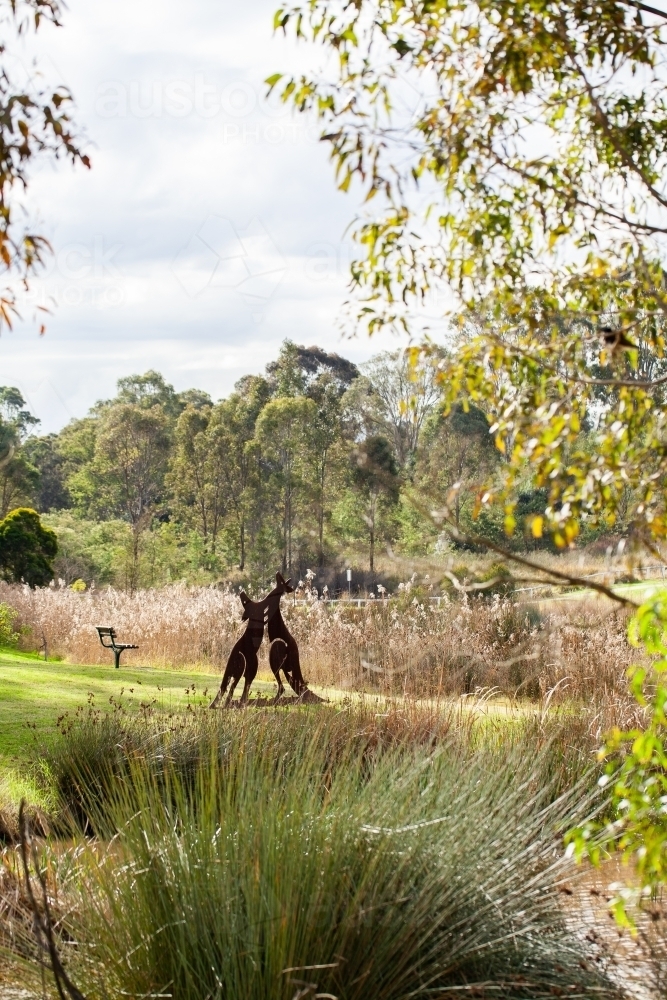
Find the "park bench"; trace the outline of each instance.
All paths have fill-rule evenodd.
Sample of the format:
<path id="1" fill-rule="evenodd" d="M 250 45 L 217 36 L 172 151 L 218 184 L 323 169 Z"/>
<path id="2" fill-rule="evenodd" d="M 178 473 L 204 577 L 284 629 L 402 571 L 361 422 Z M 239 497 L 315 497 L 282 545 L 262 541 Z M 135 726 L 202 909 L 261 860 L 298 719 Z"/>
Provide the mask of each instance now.
<path id="1" fill-rule="evenodd" d="M 120 666 L 120 656 L 123 651 L 129 649 L 135 649 L 140 648 L 136 645 L 132 644 L 122 644 L 116 642 L 116 634 L 114 628 L 110 627 L 103 627 L 97 626 L 96 629 L 98 633 L 102 647 L 113 650 L 115 661 L 115 667 L 117 670 Z"/>

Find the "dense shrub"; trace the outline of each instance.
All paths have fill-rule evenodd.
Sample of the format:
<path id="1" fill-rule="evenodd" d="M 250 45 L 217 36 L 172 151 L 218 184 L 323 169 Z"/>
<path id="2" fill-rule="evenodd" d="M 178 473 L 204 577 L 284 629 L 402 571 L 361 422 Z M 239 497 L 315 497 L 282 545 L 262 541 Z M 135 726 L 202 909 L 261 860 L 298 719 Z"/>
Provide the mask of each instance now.
<path id="1" fill-rule="evenodd" d="M 12 582 L 24 582 L 32 587 L 47 585 L 53 578 L 53 562 L 58 550 L 57 536 L 53 530 L 44 526 L 37 512 L 29 508 L 19 508 L 8 513 L 4 519 L 0 521 L 0 575 Z"/>

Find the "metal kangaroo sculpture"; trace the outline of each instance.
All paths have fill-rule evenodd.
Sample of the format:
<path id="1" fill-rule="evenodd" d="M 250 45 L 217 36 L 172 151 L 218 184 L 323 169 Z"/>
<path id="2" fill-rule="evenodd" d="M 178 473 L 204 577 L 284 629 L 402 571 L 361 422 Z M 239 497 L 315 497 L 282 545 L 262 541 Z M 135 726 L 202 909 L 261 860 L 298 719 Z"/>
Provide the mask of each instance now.
<path id="1" fill-rule="evenodd" d="M 260 602 L 253 602 L 244 591 L 239 594 L 243 607 L 242 621 L 248 621 L 246 629 L 231 651 L 218 692 L 209 707 L 217 708 L 229 688 L 224 707 L 230 706 L 237 683 L 244 677 L 244 688 L 241 698 L 241 704 L 247 703 L 250 687 L 255 678 L 258 668 L 258 652 L 263 639 L 264 629 L 268 624 L 270 644 L 269 663 L 278 684 L 277 702 L 285 690 L 280 677 L 281 668 L 288 682 L 298 696 L 308 690 L 301 674 L 297 644 L 289 632 L 280 613 L 280 600 L 283 594 L 294 592 L 289 582 L 278 573 L 276 577 L 276 587 Z"/>
<path id="2" fill-rule="evenodd" d="M 272 670 L 279 684 L 279 698 L 282 694 L 283 690 L 278 671 L 282 668 L 288 682 L 296 694 L 301 697 L 308 689 L 301 672 L 298 646 L 296 641 L 288 629 L 282 617 L 278 599 L 278 607 L 268 620 L 268 633 L 270 644 L 269 661 Z M 277 590 L 281 589 L 281 593 L 292 593 L 294 589 L 290 580 L 285 581 L 281 574 L 276 573 Z"/>

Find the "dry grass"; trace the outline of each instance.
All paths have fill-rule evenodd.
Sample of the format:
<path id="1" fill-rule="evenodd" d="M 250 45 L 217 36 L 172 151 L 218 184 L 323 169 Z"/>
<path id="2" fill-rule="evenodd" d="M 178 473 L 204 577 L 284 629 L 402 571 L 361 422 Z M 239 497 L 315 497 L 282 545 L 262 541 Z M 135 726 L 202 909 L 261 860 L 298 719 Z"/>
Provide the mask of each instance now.
<path id="1" fill-rule="evenodd" d="M 654 555 L 624 547 L 620 555 L 617 548 L 622 541 L 620 536 L 607 536 L 578 549 L 556 553 L 543 550 L 523 554 L 540 566 L 584 578 L 594 576 L 603 582 L 610 584 L 632 578 L 636 580 L 660 577 L 661 573 L 657 566 L 658 560 Z M 444 571 L 456 571 L 460 576 L 472 579 L 480 575 L 488 575 L 490 569 L 499 563 L 499 556 L 492 552 L 471 552 L 449 547 L 445 552 L 428 556 L 413 556 L 379 553 L 376 558 L 376 571 L 378 575 L 390 579 L 406 580 L 415 574 L 422 580 L 426 575 L 433 581 L 447 587 L 447 578 L 443 576 Z M 520 577 L 530 573 L 519 566 L 508 563 L 509 570 Z M 348 553 L 350 565 L 358 565 L 364 553 Z"/>
<path id="2" fill-rule="evenodd" d="M 342 602 L 334 605 L 313 599 L 297 604 L 284 602 L 283 613 L 299 644 L 305 676 L 312 684 L 433 698 L 482 693 L 555 702 L 574 700 L 599 704 L 627 702 L 626 669 L 639 655 L 626 641 L 627 613 L 595 604 L 556 603 L 548 613 L 502 598 L 443 600 L 439 607 L 428 599 L 428 592 L 406 586 L 397 600 L 375 601 L 361 608 Z M 0 584 L 0 600 L 14 607 L 33 647 L 46 640 L 49 652 L 79 663 L 108 663 L 109 653 L 101 648 L 94 625 L 114 625 L 121 640 L 139 643 L 139 651 L 124 653 L 124 662 L 176 667 L 193 666 L 221 669 L 242 627 L 240 601 L 230 590 L 176 586 L 130 594 L 112 589 L 80 595 L 64 588 L 34 590 Z"/>
<path id="3" fill-rule="evenodd" d="M 0 601 L 14 607 L 18 613 L 17 627 L 29 630 L 27 640 L 35 648 L 45 639 L 49 655 L 60 655 L 80 664 L 108 663 L 110 653 L 101 647 L 95 625 L 112 625 L 116 630 L 119 641 L 138 643 L 140 650 L 123 653 L 123 664 L 148 663 L 156 666 L 219 665 L 229 652 L 240 626 L 241 608 L 239 600 L 229 591 L 213 588 L 176 586 L 130 593 L 112 588 L 80 594 L 63 587 L 38 589 L 0 584 Z"/>

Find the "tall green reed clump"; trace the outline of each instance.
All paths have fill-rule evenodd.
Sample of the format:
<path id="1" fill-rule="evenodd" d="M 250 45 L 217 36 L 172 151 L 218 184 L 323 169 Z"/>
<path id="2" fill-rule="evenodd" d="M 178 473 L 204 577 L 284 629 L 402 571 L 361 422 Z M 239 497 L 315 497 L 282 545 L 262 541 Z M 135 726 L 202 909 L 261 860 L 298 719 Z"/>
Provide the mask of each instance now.
<path id="1" fill-rule="evenodd" d="M 135 717 L 117 709 L 106 715 L 92 708 L 63 730 L 61 740 L 36 749 L 35 763 L 48 791 L 58 802 L 57 825 L 73 822 L 84 830 L 91 831 L 105 814 L 105 802 L 116 793 L 118 782 L 132 782 L 131 772 L 139 766 L 148 770 L 163 788 L 167 774 L 172 781 L 177 776 L 184 787 L 192 788 L 202 766 L 215 758 L 222 769 L 237 753 L 246 753 L 259 742 L 271 741 L 271 754 L 277 758 L 298 754 L 309 720 L 318 720 L 312 731 L 325 746 L 330 769 L 336 767 L 338 761 L 354 755 L 360 762 L 380 751 L 399 746 L 433 748 L 445 740 L 463 747 L 472 745 L 476 723 L 473 713 L 450 707 L 426 709 L 408 703 L 402 710 L 390 707 L 378 714 L 376 704 L 359 704 L 351 709 L 320 706 L 316 710 L 308 709 L 258 713 L 196 711 L 167 718 L 157 716 Z M 479 726 L 479 735 L 485 746 L 495 738 Z M 506 738 L 514 739 L 509 727 L 504 726 Z"/>
<path id="2" fill-rule="evenodd" d="M 423 705 L 407 701 L 401 705 L 386 704 L 379 713 L 377 703 L 370 701 L 349 705 L 269 711 L 257 718 L 256 713 L 215 713 L 200 711 L 167 718 L 159 716 L 136 717 L 117 710 L 106 715 L 92 708 L 63 731 L 63 738 L 36 751 L 35 768 L 45 783 L 45 791 L 59 806 L 51 818 L 58 828 L 73 820 L 78 827 L 90 832 L 105 809 L 104 804 L 119 783 L 130 780 L 130 770 L 139 765 L 148 769 L 158 782 L 177 776 L 190 788 L 203 764 L 217 758 L 221 767 L 238 752 L 245 752 L 259 740 L 272 739 L 272 755 L 291 757 L 300 750 L 304 727 L 317 718 L 313 732 L 325 747 L 330 768 L 351 757 L 364 761 L 386 751 L 409 748 L 428 752 L 446 743 L 450 752 L 465 756 L 480 750 L 502 754 L 515 748 L 539 758 L 543 784 L 553 799 L 583 781 L 593 789 L 602 771 L 595 761 L 600 738 L 591 729 L 590 713 L 557 708 L 537 713 L 514 712 L 490 713 L 467 706 L 447 704 Z"/>
<path id="3" fill-rule="evenodd" d="M 466 750 L 452 741 L 375 740 L 368 718 L 353 712 L 306 711 L 290 713 L 226 713 L 195 771 L 140 753 L 127 756 L 123 777 L 87 802 L 99 840 L 78 846 L 76 871 L 63 889 L 69 904 L 63 923 L 63 948 L 73 978 L 90 999 L 124 995 L 172 997 L 176 1000 L 290 1000 L 315 996 L 355 1000 L 454 996 L 465 990 L 492 997 L 616 996 L 614 986 L 588 961 L 587 944 L 568 932 L 558 901 L 558 885 L 565 873 L 559 833 L 587 808 L 576 789 L 555 799 L 539 754 L 519 741 L 510 751 Z"/>

